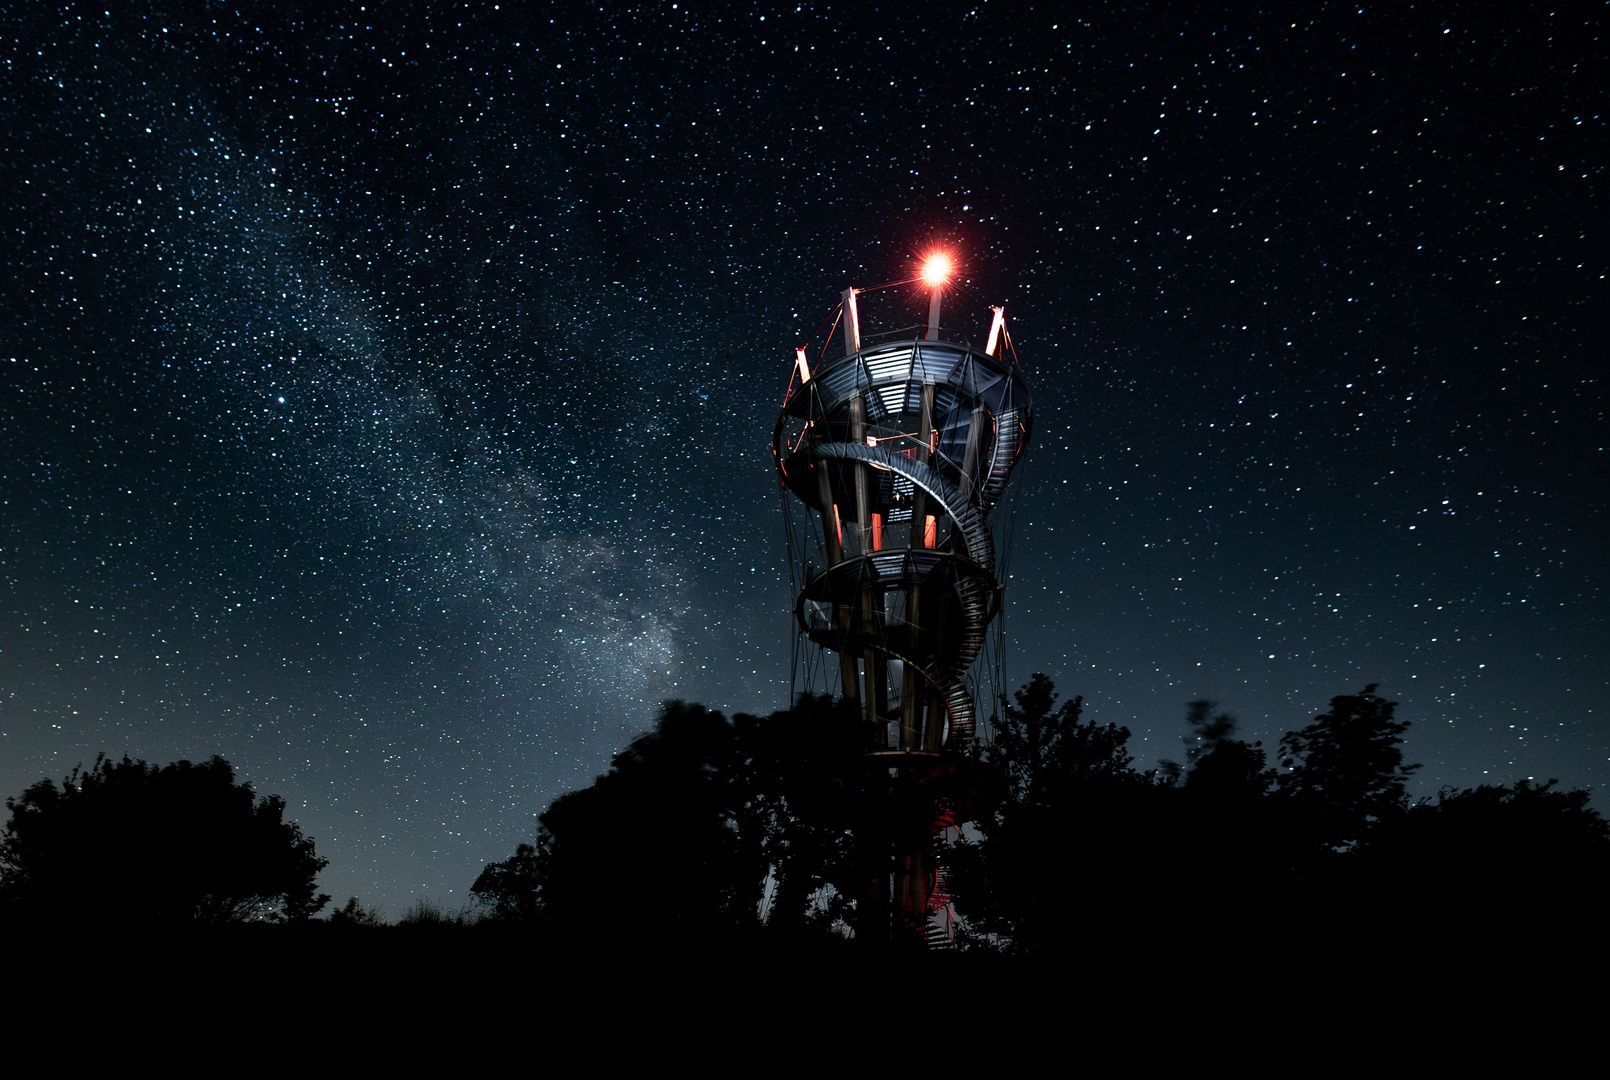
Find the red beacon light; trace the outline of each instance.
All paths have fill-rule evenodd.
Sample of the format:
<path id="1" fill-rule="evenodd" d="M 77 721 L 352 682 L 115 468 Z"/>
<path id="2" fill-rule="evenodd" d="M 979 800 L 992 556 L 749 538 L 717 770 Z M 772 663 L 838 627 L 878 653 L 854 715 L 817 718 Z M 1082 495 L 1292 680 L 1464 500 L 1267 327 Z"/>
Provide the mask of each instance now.
<path id="1" fill-rule="evenodd" d="M 922 281 L 929 289 L 938 289 L 949 283 L 953 270 L 953 261 L 947 253 L 939 252 L 928 256 L 923 263 L 920 275 Z"/>
<path id="2" fill-rule="evenodd" d="M 934 340 L 938 338 L 942 291 L 951 278 L 954 269 L 952 257 L 944 251 L 938 251 L 927 256 L 920 270 L 919 278 L 930 291 L 930 300 L 927 339 Z"/>

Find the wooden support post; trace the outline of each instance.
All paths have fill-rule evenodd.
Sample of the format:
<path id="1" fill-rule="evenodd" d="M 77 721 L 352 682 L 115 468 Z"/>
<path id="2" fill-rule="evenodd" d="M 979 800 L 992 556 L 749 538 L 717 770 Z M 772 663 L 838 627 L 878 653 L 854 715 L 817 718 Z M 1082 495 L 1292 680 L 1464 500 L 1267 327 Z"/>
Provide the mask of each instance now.
<path id="1" fill-rule="evenodd" d="M 949 714 L 943 688 L 936 686 L 930 690 L 926 720 L 922 741 L 922 750 L 939 751 L 943 746 L 945 717 Z M 934 596 L 932 606 L 936 609 L 931 619 L 935 623 L 933 632 L 937 650 L 939 644 L 947 641 L 953 619 L 953 611 L 956 605 L 955 593 L 953 589 L 940 596 Z M 936 667 L 940 663 L 936 657 Z"/>
<path id="2" fill-rule="evenodd" d="M 935 689 L 908 664 L 903 669 L 900 728 L 900 748 L 908 750 L 920 749 L 922 744 L 923 699 Z M 906 655 L 919 663 L 925 661 L 926 649 L 925 636 L 922 632 L 922 620 L 925 615 L 922 585 L 912 585 L 908 592 L 906 604 Z M 920 402 L 919 435 L 920 445 L 917 460 L 927 465 L 931 458 L 933 415 L 937 390 L 936 384 L 929 380 L 923 387 Z M 911 522 L 908 537 L 908 548 L 919 551 L 925 547 L 924 533 L 929 500 L 925 491 L 914 484 Z"/>
<path id="3" fill-rule="evenodd" d="M 937 686 L 929 697 L 923 741 L 923 750 L 937 751 L 942 748 L 945 732 L 945 722 L 949 711 L 943 695 Z"/>
<path id="4" fill-rule="evenodd" d="M 863 658 L 864 692 L 862 696 L 867 721 L 873 726 L 872 742 L 876 748 L 887 748 L 883 717 L 886 695 L 882 681 L 884 672 L 881 655 L 871 647 L 873 639 L 881 629 L 879 608 L 869 587 L 862 590 L 858 600 L 860 615 L 860 635 L 866 643 Z M 869 469 L 865 464 L 856 463 L 851 465 L 855 488 L 857 555 L 866 556 L 872 549 L 872 504 Z M 859 391 L 850 398 L 850 441 L 858 445 L 865 445 L 867 430 L 867 413 L 865 399 Z"/>
<path id="5" fill-rule="evenodd" d="M 857 519 L 857 554 L 865 554 L 872 549 L 872 514 L 869 470 L 867 466 L 857 463 L 852 465 L 854 478 Z M 867 424 L 866 402 L 858 391 L 850 400 L 850 441 L 858 445 L 866 444 Z"/>
<path id="6" fill-rule="evenodd" d="M 838 516 L 829 475 L 829 464 L 819 459 L 811 464 L 816 477 L 823 533 L 824 560 L 828 569 L 843 561 L 843 551 L 838 524 Z M 841 693 L 847 701 L 860 702 L 859 678 L 854 654 L 844 648 L 839 648 L 839 655 L 841 670 Z M 852 629 L 850 623 L 852 612 L 850 604 L 830 596 L 834 629 L 841 642 L 847 641 Z"/>
<path id="7" fill-rule="evenodd" d="M 845 350 L 845 355 L 852 355 L 860 350 L 860 337 L 855 288 L 845 289 L 843 296 L 843 315 Z"/>
<path id="8" fill-rule="evenodd" d="M 928 875 L 926 853 L 912 841 L 902 837 L 904 849 L 896 856 L 894 900 L 896 944 L 907 949 L 922 948 L 925 944 L 923 933 L 926 913 Z"/>
<path id="9" fill-rule="evenodd" d="M 981 437 L 988 415 L 985 409 L 981 407 L 974 410 L 971 415 L 962 466 L 959 488 L 964 496 L 971 497 L 976 486 Z"/>

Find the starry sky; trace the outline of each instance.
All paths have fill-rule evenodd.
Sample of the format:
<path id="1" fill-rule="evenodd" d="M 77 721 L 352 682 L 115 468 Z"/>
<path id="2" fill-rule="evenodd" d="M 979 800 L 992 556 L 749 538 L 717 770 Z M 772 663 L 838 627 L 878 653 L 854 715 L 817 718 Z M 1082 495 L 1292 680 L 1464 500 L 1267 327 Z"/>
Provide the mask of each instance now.
<path id="1" fill-rule="evenodd" d="M 1610 777 L 1606 682 L 1604 114 L 1604 6 L 1315 4 L 1301 21 L 1235 4 L 646 4 L 401 3 L 13 5 L 0 13 L 0 254 L 0 789 L 11 794 L 106 751 L 161 762 L 223 754 L 262 792 L 280 793 L 330 864 L 323 887 L 401 912 L 414 897 L 460 904 L 481 865 L 508 856 L 554 796 L 588 783 L 669 697 L 762 714 L 788 702 L 791 595 L 769 439 L 797 345 L 848 287 L 896 280 L 935 244 L 954 248 L 971 295 L 947 308 L 946 324 L 986 326 L 986 302 L 1004 302 L 1039 415 L 1019 489 L 1005 610 L 1008 685 L 1044 670 L 1094 718 L 1129 725 L 1142 763 L 1181 755 L 1185 702 L 1210 697 L 1268 743 L 1369 682 L 1400 704 L 1420 792 L 1530 776 L 1586 787 Z M 912 323 L 923 298 L 889 294 L 865 319 Z"/>

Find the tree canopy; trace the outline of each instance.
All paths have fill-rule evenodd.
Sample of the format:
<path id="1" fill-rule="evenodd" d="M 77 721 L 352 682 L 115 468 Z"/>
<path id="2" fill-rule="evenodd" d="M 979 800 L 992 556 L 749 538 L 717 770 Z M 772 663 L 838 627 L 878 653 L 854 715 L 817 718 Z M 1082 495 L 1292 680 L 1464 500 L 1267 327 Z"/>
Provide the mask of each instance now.
<path id="1" fill-rule="evenodd" d="M 1407 914 L 1445 927 L 1476 919 L 1488 925 L 1526 920 L 1568 924 L 1586 917 L 1599 923 L 1605 886 L 1610 884 L 1610 823 L 1588 805 L 1589 791 L 1559 789 L 1553 779 L 1540 785 L 1524 779 L 1512 785 L 1483 785 L 1465 790 L 1443 789 L 1435 799 L 1423 799 L 1368 835 L 1358 852 L 1360 864 L 1354 876 L 1364 888 L 1427 898 Z"/>
<path id="2" fill-rule="evenodd" d="M 589 788 L 562 796 L 539 817 L 534 880 L 544 907 L 565 924 L 591 926 L 604 933 L 650 938 L 733 925 L 745 904 L 751 904 L 765 870 L 731 821 L 730 764 L 736 739 L 732 725 L 719 713 L 676 701 L 666 707 L 655 730 L 639 737 L 613 759 L 610 770 Z"/>
<path id="3" fill-rule="evenodd" d="M 1420 766 L 1404 764 L 1401 744 L 1409 723 L 1395 719 L 1396 704 L 1377 695 L 1373 683 L 1358 694 L 1332 697 L 1329 710 L 1298 731 L 1286 733 L 1280 741 L 1281 766 L 1288 770 L 1277 779 L 1278 791 L 1293 803 L 1292 811 L 1308 818 L 1312 838 L 1318 843 L 1341 848 L 1359 843 L 1374 825 L 1402 814 L 1408 808 L 1407 780 Z"/>
<path id="4" fill-rule="evenodd" d="M 116 763 L 101 756 L 90 770 L 75 769 L 59 786 L 46 778 L 5 803 L 11 814 L 0 844 L 0 895 L 11 915 L 34 919 L 157 925 L 208 925 L 252 921 L 303 921 L 319 910 L 330 898 L 317 892 L 316 876 L 327 864 L 294 822 L 284 821 L 285 802 L 277 796 L 258 798 L 249 783 L 236 785 L 230 763 L 217 756 L 201 764 L 182 761 L 159 767 L 125 757 Z"/>
<path id="5" fill-rule="evenodd" d="M 805 931 L 814 896 L 825 895 L 820 911 L 829 921 L 843 914 L 854 875 L 850 839 L 855 826 L 863 735 L 855 709 L 807 694 L 794 707 L 763 718 L 739 714 L 731 721 L 701 706 L 669 701 L 651 731 L 632 741 L 590 787 L 562 796 L 540 815 L 534 843 L 521 843 L 512 858 L 486 866 L 471 888 L 483 911 L 496 919 L 584 927 L 606 937 L 726 931 L 757 925 L 768 880 L 771 891 L 765 919 L 777 931 Z"/>
<path id="6" fill-rule="evenodd" d="M 1427 910 L 1492 920 L 1498 910 L 1588 911 L 1610 872 L 1610 826 L 1587 804 L 1588 794 L 1525 782 L 1410 800 L 1402 746 L 1408 726 L 1374 687 L 1332 699 L 1328 710 L 1280 740 L 1279 765 L 1272 768 L 1262 744 L 1239 739 L 1235 719 L 1206 700 L 1187 705 L 1185 766 L 1137 770 L 1127 727 L 1085 719 L 1082 698 L 1060 699 L 1049 677 L 1037 674 L 1000 709 L 993 740 L 908 775 L 866 763 L 864 721 L 845 703 L 810 697 L 769 717 L 724 717 L 694 704 L 668 703 L 653 730 L 634 740 L 591 787 L 563 796 L 539 817 L 535 839 L 483 871 L 472 889 L 485 912 L 501 920 L 540 923 L 596 942 L 702 940 L 766 922 L 772 933 L 806 935 L 841 918 L 874 937 L 880 924 L 866 884 L 919 834 L 933 840 L 936 806 L 965 826 L 955 847 L 934 850 L 972 944 L 1031 954 L 1081 951 L 1171 929 L 1184 933 L 1191 948 L 1234 947 L 1249 912 L 1329 927 L 1328 935 L 1371 931 L 1407 894 L 1426 897 Z"/>
<path id="7" fill-rule="evenodd" d="M 1234 939 L 1237 912 L 1295 912 L 1342 927 L 1371 927 L 1392 911 L 1402 925 L 1412 921 L 1400 898 L 1416 896 L 1428 932 L 1440 932 L 1461 918 L 1510 921 L 1520 913 L 1585 916 L 1610 877 L 1610 825 L 1588 805 L 1588 793 L 1529 783 L 1444 792 L 1434 800 L 1411 801 L 1406 785 L 1417 766 L 1405 764 L 1402 745 L 1408 726 L 1373 686 L 1331 699 L 1329 710 L 1280 740 L 1280 768 L 1271 768 L 1261 745 L 1236 738 L 1236 721 L 1205 700 L 1187 706 L 1186 764 L 1143 773 L 1133 767 L 1125 728 L 1083 721 L 1079 697 L 1059 704 L 1050 679 L 1038 674 L 1003 707 L 997 738 L 981 752 L 1008 780 L 1003 797 L 973 818 L 966 841 L 952 855 L 956 903 L 976 941 L 1017 952 L 1087 951 L 1100 940 L 1176 925 L 1188 932 L 1193 947 Z"/>
<path id="8" fill-rule="evenodd" d="M 996 769 L 1005 783 L 970 817 L 970 840 L 949 854 L 957 905 L 973 934 L 1020 952 L 1054 951 L 1069 940 L 1070 912 L 1103 897 L 1140 892 L 1144 870 L 1135 859 L 1148 859 L 1154 812 L 1153 775 L 1136 771 L 1126 746 L 1131 734 L 1125 727 L 1082 720 L 1082 697 L 1058 702 L 1051 679 L 1036 673 L 997 717 L 995 740 L 979 749 L 983 763 Z"/>

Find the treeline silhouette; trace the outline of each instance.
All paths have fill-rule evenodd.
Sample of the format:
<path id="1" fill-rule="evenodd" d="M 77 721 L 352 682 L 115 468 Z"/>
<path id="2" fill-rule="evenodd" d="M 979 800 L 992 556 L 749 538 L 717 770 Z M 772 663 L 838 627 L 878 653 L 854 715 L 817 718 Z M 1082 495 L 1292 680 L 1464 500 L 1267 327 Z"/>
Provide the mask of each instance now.
<path id="1" fill-rule="evenodd" d="M 1125 727 L 1085 720 L 1082 698 L 1060 700 L 1049 678 L 1036 674 L 995 717 L 993 739 L 901 775 L 864 758 L 865 721 L 846 704 L 811 695 L 772 715 L 726 717 L 696 704 L 668 702 L 653 729 L 626 746 L 591 786 L 562 796 L 538 817 L 534 839 L 480 872 L 470 906 L 452 911 L 422 900 L 400 914 L 397 926 L 456 933 L 466 926 L 538 936 L 559 951 L 770 945 L 851 951 L 847 938 L 891 914 L 872 910 L 865 885 L 895 850 L 930 842 L 962 921 L 963 948 L 1023 955 L 1119 953 L 1141 940 L 1173 939 L 1191 953 L 1234 948 L 1255 933 L 1288 945 L 1376 948 L 1389 934 L 1407 940 L 1491 940 L 1495 934 L 1602 936 L 1597 902 L 1610 874 L 1610 827 L 1580 791 L 1522 781 L 1411 798 L 1401 741 L 1408 726 L 1374 687 L 1332 699 L 1329 710 L 1281 738 L 1273 753 L 1237 737 L 1235 720 L 1205 701 L 1187 706 L 1184 760 L 1138 770 Z M 383 913 L 354 898 L 322 920 L 311 919 L 327 902 L 314 880 L 326 864 L 274 796 L 259 798 L 221 759 L 164 766 L 103 758 L 60 784 L 45 779 L 14 799 L 0 848 L 0 914 L 15 922 L 174 927 L 256 923 L 323 925 L 350 935 L 388 925 Z M 965 826 L 941 839 L 931 827 L 940 809 Z"/>
<path id="2" fill-rule="evenodd" d="M 330 900 L 317 892 L 316 876 L 327 864 L 295 823 L 284 821 L 285 802 L 278 796 L 257 797 L 250 784 L 236 784 L 229 762 L 218 756 L 198 765 L 184 760 L 160 768 L 128 757 L 114 762 L 101 755 L 89 771 L 77 767 L 59 786 L 46 778 L 6 802 L 10 815 L 0 847 L 0 913 L 19 923 L 172 928 L 255 922 L 306 922 Z"/>
<path id="3" fill-rule="evenodd" d="M 486 867 L 471 889 L 489 919 L 555 926 L 616 941 L 624 931 L 650 941 L 726 935 L 759 923 L 769 873 L 772 893 L 765 921 L 780 934 L 845 916 L 862 788 L 859 759 L 865 728 L 855 711 L 823 698 L 804 696 L 795 707 L 761 718 L 741 714 L 730 720 L 697 704 L 667 703 L 654 730 L 635 739 L 592 786 L 560 797 L 540 817 L 534 844 L 521 844 L 510 859 Z"/>
<path id="4" fill-rule="evenodd" d="M 1083 720 L 1081 698 L 1059 702 L 1050 679 L 1037 674 L 996 717 L 994 740 L 946 757 L 932 774 L 896 781 L 861 757 L 865 724 L 841 703 L 810 697 L 763 719 L 739 714 L 730 721 L 697 705 L 669 703 L 654 730 L 631 743 L 591 787 L 562 797 L 539 817 L 535 841 L 485 869 L 471 889 L 487 919 L 617 940 L 621 935 L 703 941 L 760 930 L 775 940 L 841 941 L 867 875 L 901 835 L 925 834 L 938 805 L 966 824 L 959 841 L 934 852 L 945 866 L 967 947 L 1031 955 L 1120 947 L 1122 935 L 1183 932 L 1199 946 L 1247 931 L 1250 922 L 1315 943 L 1367 940 L 1385 926 L 1424 937 L 1548 927 L 1551 932 L 1597 932 L 1597 899 L 1610 874 L 1610 824 L 1588 805 L 1589 792 L 1524 781 L 1411 798 L 1401 745 L 1408 726 L 1374 687 L 1332 699 L 1329 710 L 1280 740 L 1273 763 L 1261 743 L 1237 739 L 1235 721 L 1206 701 L 1188 705 L 1185 761 L 1137 770 L 1122 726 Z"/>

